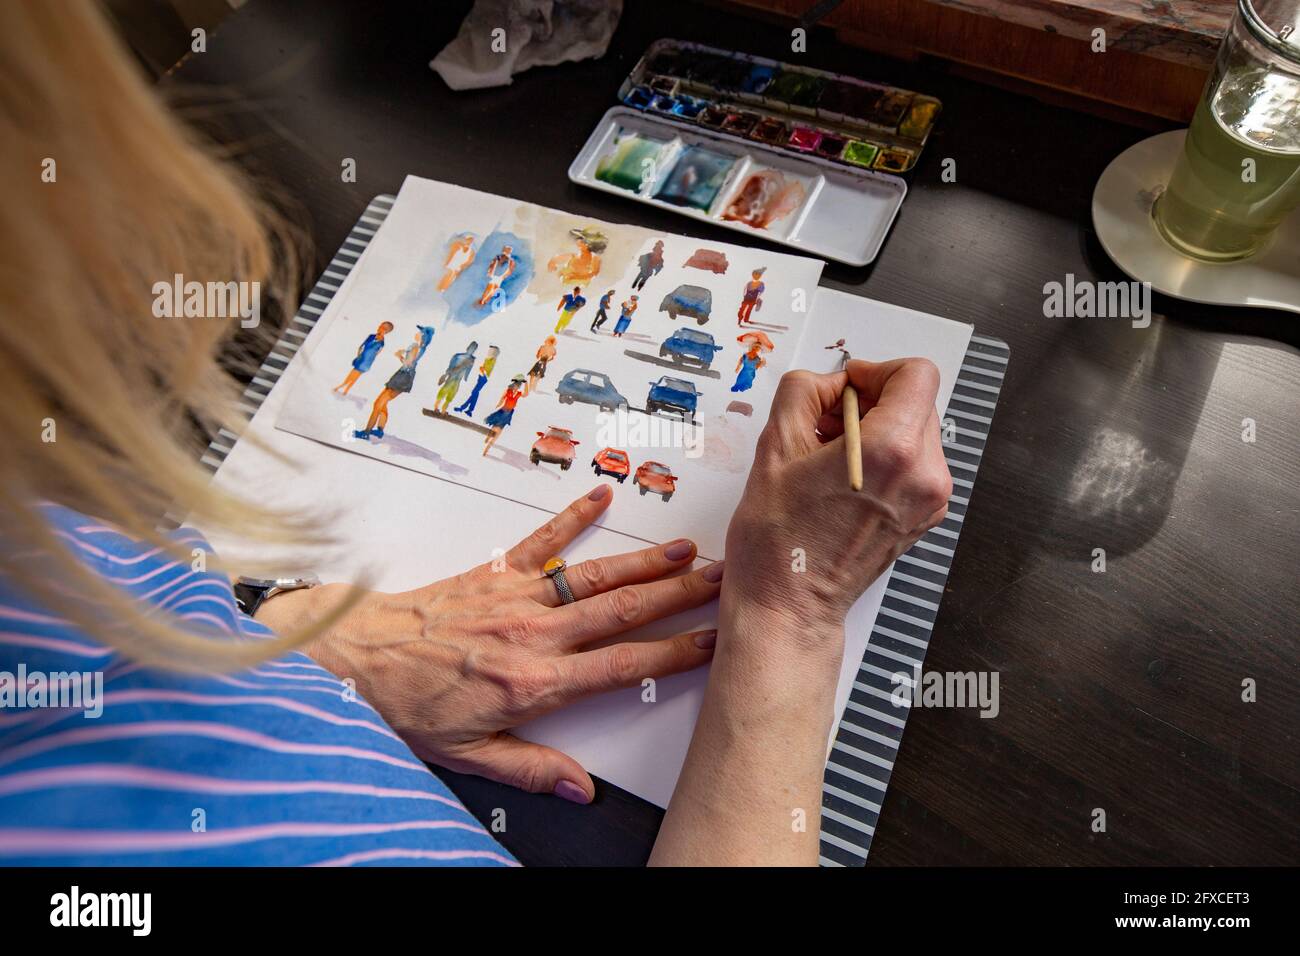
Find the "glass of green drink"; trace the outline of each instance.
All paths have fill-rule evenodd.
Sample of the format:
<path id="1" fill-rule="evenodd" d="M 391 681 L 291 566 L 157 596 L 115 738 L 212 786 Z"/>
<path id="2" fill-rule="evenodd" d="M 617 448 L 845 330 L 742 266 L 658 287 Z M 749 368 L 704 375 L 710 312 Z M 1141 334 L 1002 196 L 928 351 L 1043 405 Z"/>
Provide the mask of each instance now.
<path id="1" fill-rule="evenodd" d="M 1245 258 L 1265 248 L 1274 231 L 1300 203 L 1300 0 L 1238 0 L 1238 9 L 1217 56 L 1215 67 L 1200 98 L 1180 157 L 1168 185 L 1156 202 L 1152 213 L 1160 233 L 1177 251 L 1202 261 L 1225 262 Z"/>

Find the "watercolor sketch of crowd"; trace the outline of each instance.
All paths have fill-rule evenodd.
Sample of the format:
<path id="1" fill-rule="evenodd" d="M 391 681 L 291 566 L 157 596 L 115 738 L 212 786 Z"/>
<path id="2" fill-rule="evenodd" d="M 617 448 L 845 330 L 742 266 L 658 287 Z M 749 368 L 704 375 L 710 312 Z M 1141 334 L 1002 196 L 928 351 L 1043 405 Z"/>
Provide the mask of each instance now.
<path id="1" fill-rule="evenodd" d="M 603 526 L 653 543 L 690 533 L 704 558 L 722 558 L 727 518 L 739 499 L 778 380 L 791 365 L 821 273 L 820 260 L 617 225 L 416 177 L 408 177 L 388 217 L 318 322 L 275 427 L 350 451 L 556 513 L 599 480 L 613 484 L 615 498 Z"/>

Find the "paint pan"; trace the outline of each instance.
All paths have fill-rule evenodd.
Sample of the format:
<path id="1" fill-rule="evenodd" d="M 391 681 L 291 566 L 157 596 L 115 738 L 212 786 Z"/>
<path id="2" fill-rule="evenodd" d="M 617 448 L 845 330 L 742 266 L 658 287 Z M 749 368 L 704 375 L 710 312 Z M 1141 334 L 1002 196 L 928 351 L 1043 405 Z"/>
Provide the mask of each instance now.
<path id="1" fill-rule="evenodd" d="M 832 134 L 823 134 L 817 144 L 814 151 L 818 156 L 831 159 L 841 158 L 848 141 L 845 137 Z"/>
<path id="2" fill-rule="evenodd" d="M 673 205 L 706 211 L 711 208 L 738 159 L 735 155 L 716 151 L 704 145 L 684 145 L 675 162 L 654 191 L 655 198 Z"/>
<path id="3" fill-rule="evenodd" d="M 855 142 L 870 146 L 864 140 L 821 133 L 820 138 L 803 140 L 801 151 L 751 138 L 743 140 L 698 122 L 687 123 L 676 117 L 618 106 L 607 111 L 569 168 L 571 181 L 800 250 L 851 265 L 865 265 L 876 257 L 908 189 L 903 179 L 842 160 L 838 155 Z M 873 146 L 872 163 L 883 153 L 882 147 Z"/>
<path id="4" fill-rule="evenodd" d="M 782 120 L 774 117 L 766 117 L 759 120 L 749 134 L 750 138 L 760 142 L 776 145 L 780 145 L 786 142 L 790 134 L 789 126 Z"/>
<path id="5" fill-rule="evenodd" d="M 741 110 L 728 114 L 721 127 L 722 131 L 740 137 L 747 136 L 754 128 L 760 120 L 760 116 L 754 112 Z"/>
<path id="6" fill-rule="evenodd" d="M 914 139 L 921 139 L 933 125 L 941 108 L 939 101 L 926 97 L 916 97 L 899 126 L 899 134 Z"/>
<path id="7" fill-rule="evenodd" d="M 880 152 L 880 147 L 868 142 L 857 140 L 850 140 L 846 145 L 843 152 L 843 157 L 846 161 L 865 168 L 872 168 Z"/>
<path id="8" fill-rule="evenodd" d="M 601 182 L 622 190 L 639 191 L 652 182 L 661 158 L 672 141 L 670 135 L 652 136 L 627 130 L 621 136 L 616 133 L 609 144 L 609 148 L 598 161 L 592 175 Z"/>
<path id="9" fill-rule="evenodd" d="M 668 114 L 741 139 L 751 139 L 801 154 L 812 154 L 853 166 L 875 167 L 896 174 L 907 173 L 918 159 L 942 108 L 937 99 L 885 84 L 676 40 L 661 40 L 652 45 L 620 89 L 620 102 L 635 109 Z M 873 147 L 844 148 L 853 140 Z M 693 101 L 682 108 L 683 96 Z"/>
<path id="10" fill-rule="evenodd" d="M 791 171 L 764 165 L 751 159 L 742 176 L 738 176 L 732 191 L 723 204 L 720 215 L 724 221 L 740 223 L 770 235 L 784 237 L 815 188 L 815 179 L 800 175 Z"/>
<path id="11" fill-rule="evenodd" d="M 817 128 L 803 127 L 796 127 L 790 134 L 788 145 L 793 149 L 803 152 L 818 152 L 819 147 L 827 135 Z M 842 144 L 839 149 L 832 155 L 837 155 L 842 148 Z"/>

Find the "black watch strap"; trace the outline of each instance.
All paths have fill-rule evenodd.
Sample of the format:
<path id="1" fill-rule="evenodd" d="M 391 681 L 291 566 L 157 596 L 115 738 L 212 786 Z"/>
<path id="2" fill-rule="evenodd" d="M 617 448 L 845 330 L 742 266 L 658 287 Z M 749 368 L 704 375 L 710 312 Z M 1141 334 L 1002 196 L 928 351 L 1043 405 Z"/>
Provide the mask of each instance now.
<path id="1" fill-rule="evenodd" d="M 315 575 L 306 575 L 301 577 L 268 579 L 262 579 L 240 576 L 235 582 L 232 588 L 239 609 L 251 618 L 268 598 L 285 591 L 304 589 L 319 586 L 321 582 Z"/>

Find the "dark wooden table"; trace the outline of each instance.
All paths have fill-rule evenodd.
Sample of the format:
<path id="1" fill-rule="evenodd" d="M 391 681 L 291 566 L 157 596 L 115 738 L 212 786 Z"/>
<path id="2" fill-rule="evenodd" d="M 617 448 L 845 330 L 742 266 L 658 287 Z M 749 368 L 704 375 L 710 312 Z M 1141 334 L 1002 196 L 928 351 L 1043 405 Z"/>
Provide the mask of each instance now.
<path id="1" fill-rule="evenodd" d="M 1013 359 L 926 664 L 930 669 L 1000 671 L 1001 713 L 981 720 L 974 710 L 918 710 L 910 719 L 870 859 L 870 864 L 1280 864 L 1300 861 L 1297 627 L 1300 612 L 1300 316 L 1192 305 L 1156 297 L 1153 324 L 1142 331 L 1119 319 L 1045 319 L 1043 286 L 1049 281 L 1124 279 L 1100 250 L 1089 224 L 1090 189 L 1109 160 L 1147 133 L 948 76 L 941 66 L 904 64 L 864 54 L 813 32 L 807 61 L 941 96 L 946 108 L 883 253 L 868 269 L 828 266 L 825 284 L 963 321 L 1010 343 Z M 370 198 L 415 174 L 616 221 L 734 241 L 735 235 L 569 183 L 566 168 L 648 43 L 668 35 L 789 59 L 789 27 L 687 2 L 631 2 L 604 59 L 527 72 L 505 89 L 453 94 L 426 64 L 453 34 L 468 3 L 404 4 L 255 0 L 228 20 L 166 85 L 213 86 L 225 105 L 206 118 L 255 171 L 298 200 L 312 228 L 322 267 Z M 602 782 L 590 808 L 445 773 L 475 814 L 507 809 L 506 845 L 526 863 L 642 863 L 659 824 L 660 811 Z M 944 157 L 957 159 L 957 182 L 939 180 Z M 340 181 L 343 158 L 357 160 L 356 184 Z M 1091 830 L 1094 807 L 1106 810 L 1106 833 Z M 1091 570 L 1094 548 L 1106 549 L 1106 573 Z M 1241 440 L 1246 418 L 1256 422 L 1257 441 Z M 1241 699 L 1247 678 L 1258 687 L 1255 703 Z"/>

